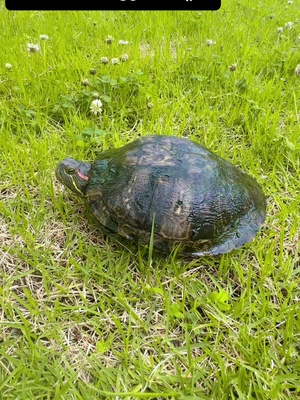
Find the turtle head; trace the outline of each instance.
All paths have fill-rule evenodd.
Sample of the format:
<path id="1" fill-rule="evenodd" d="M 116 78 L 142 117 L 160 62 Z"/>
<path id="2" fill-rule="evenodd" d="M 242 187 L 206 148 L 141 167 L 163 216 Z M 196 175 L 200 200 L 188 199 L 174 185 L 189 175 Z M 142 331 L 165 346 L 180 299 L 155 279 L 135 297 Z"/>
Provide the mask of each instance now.
<path id="1" fill-rule="evenodd" d="M 83 162 L 77 161 L 71 158 L 66 158 L 60 162 L 56 169 L 56 176 L 58 180 L 76 194 L 80 196 L 84 196 L 90 179 L 91 164 Z"/>

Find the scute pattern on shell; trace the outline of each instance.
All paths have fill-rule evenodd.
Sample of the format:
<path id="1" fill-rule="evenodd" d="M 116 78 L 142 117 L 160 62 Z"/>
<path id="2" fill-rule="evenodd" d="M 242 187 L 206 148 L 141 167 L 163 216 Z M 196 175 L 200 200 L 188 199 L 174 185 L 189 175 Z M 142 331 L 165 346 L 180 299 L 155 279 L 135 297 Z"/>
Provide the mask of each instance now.
<path id="1" fill-rule="evenodd" d="M 265 220 L 266 208 L 265 196 L 257 182 L 248 175 L 204 147 L 186 139 L 169 136 L 148 136 L 138 139 L 120 148 L 102 153 L 92 166 L 90 182 L 86 194 L 87 199 L 91 205 L 95 217 L 106 230 L 143 244 L 149 244 L 153 219 L 154 217 L 154 247 L 169 251 L 179 243 L 183 252 L 191 255 L 220 254 L 228 252 L 241 246 L 251 240 Z"/>

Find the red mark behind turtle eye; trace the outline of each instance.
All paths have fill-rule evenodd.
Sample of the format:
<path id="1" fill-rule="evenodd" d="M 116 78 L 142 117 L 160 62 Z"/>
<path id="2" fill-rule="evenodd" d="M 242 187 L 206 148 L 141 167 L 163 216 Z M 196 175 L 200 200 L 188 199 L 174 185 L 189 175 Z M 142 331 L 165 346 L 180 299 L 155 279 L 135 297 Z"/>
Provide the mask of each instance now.
<path id="1" fill-rule="evenodd" d="M 89 177 L 85 175 L 81 174 L 83 173 L 77 172 L 78 176 L 82 179 L 86 181 L 90 180 L 89 179 Z"/>

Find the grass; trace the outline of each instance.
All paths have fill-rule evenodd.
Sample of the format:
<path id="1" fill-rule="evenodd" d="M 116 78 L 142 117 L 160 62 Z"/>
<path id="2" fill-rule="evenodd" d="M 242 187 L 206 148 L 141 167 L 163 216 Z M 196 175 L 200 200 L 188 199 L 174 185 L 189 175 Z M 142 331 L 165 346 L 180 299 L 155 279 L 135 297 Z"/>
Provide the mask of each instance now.
<path id="1" fill-rule="evenodd" d="M 226 1 L 218 12 L 11 12 L 1 9 L 0 64 L 0 140 L 1 144 L 0 221 L 0 305 L 0 397 L 4 399 L 198 399 L 281 399 L 300 398 L 300 320 L 299 207 L 300 199 L 299 168 L 300 133 L 299 112 L 300 78 L 294 73 L 299 60 L 300 38 L 300 15 L 296 3 L 266 0 L 260 3 L 242 0 L 240 2 Z M 268 214 L 266 223 L 254 240 L 243 248 L 223 256 L 183 260 L 172 255 L 161 257 L 133 245 L 127 248 L 100 234 L 81 201 L 60 186 L 53 175 L 57 163 L 67 155 L 90 161 L 102 150 L 125 144 L 138 136 L 152 133 L 185 136 L 203 144 L 252 175 L 261 183 L 268 200 Z M 90 114 L 90 103 L 98 95 L 104 105 L 101 118 Z M 101 57 L 116 58 L 125 54 L 130 58 L 115 65 L 101 63 Z M 41 51 L 34 53 L 27 52 L 27 43 L 40 44 Z M 41 34 L 49 35 L 49 40 L 39 40 Z M 111 44 L 105 42 L 110 34 L 114 39 Z M 129 40 L 127 45 L 118 44 L 119 40 Z M 287 22 L 294 22 L 291 29 L 285 26 Z M 217 42 L 208 47 L 207 40 Z"/>

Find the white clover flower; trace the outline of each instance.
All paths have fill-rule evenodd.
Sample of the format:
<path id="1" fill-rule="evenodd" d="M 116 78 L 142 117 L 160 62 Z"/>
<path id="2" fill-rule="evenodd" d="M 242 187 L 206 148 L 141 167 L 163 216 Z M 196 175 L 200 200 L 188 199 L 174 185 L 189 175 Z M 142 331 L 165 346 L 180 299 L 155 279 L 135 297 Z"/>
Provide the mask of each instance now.
<path id="1" fill-rule="evenodd" d="M 206 42 L 207 47 L 208 46 L 211 46 L 216 44 L 216 42 L 210 39 L 209 38 Z"/>
<path id="2" fill-rule="evenodd" d="M 5 66 L 8 70 L 11 70 L 12 68 L 12 64 L 8 63 L 6 63 Z"/>
<path id="3" fill-rule="evenodd" d="M 107 57 L 102 57 L 101 56 L 100 61 L 102 64 L 107 64 L 109 62 L 109 58 Z"/>
<path id="4" fill-rule="evenodd" d="M 288 22 L 285 24 L 285 28 L 289 30 L 292 29 L 294 24 L 292 23 L 294 22 Z"/>
<path id="5" fill-rule="evenodd" d="M 33 53 L 39 52 L 40 50 L 40 46 L 39 44 L 35 44 L 29 43 L 28 42 L 27 47 L 28 52 Z"/>
<path id="6" fill-rule="evenodd" d="M 277 31 L 279 34 L 283 32 L 283 27 L 279 27 L 278 26 Z"/>
<path id="7" fill-rule="evenodd" d="M 120 45 L 124 45 L 124 46 L 129 44 L 129 41 L 125 40 L 119 40 L 118 44 Z"/>
<path id="8" fill-rule="evenodd" d="M 298 64 L 295 69 L 295 73 L 297 77 L 298 75 L 300 78 L 300 64 Z"/>
<path id="9" fill-rule="evenodd" d="M 85 86 L 89 86 L 90 84 L 89 80 L 87 78 L 83 78 L 81 81 L 82 85 Z"/>
<path id="10" fill-rule="evenodd" d="M 107 44 L 111 44 L 114 39 L 110 34 L 108 37 L 107 35 L 107 39 L 106 37 L 105 41 Z"/>
<path id="11" fill-rule="evenodd" d="M 49 36 L 44 34 L 41 34 L 40 36 L 40 40 L 45 40 L 43 41 L 49 40 Z"/>
<path id="12" fill-rule="evenodd" d="M 294 3 L 292 2 L 294 1 L 290 0 L 287 2 L 290 6 L 291 5 Z"/>
<path id="13" fill-rule="evenodd" d="M 150 109 L 154 107 L 154 104 L 152 102 L 148 102 L 147 104 L 147 108 Z"/>
<path id="14" fill-rule="evenodd" d="M 102 103 L 100 99 L 96 99 L 92 101 L 90 108 L 91 113 L 93 113 L 95 115 L 101 114 L 102 112 Z"/>
<path id="15" fill-rule="evenodd" d="M 114 65 L 119 64 L 119 58 L 112 58 L 111 61 L 112 64 Z"/>
<path id="16" fill-rule="evenodd" d="M 128 61 L 129 57 L 128 54 L 124 53 L 126 54 L 124 54 L 120 56 L 120 60 L 121 62 L 125 62 Z"/>

